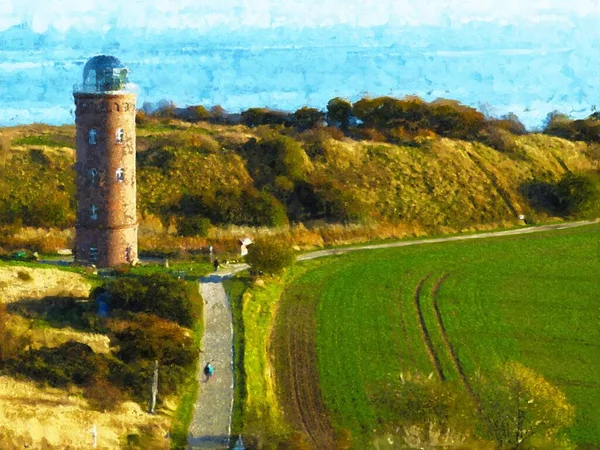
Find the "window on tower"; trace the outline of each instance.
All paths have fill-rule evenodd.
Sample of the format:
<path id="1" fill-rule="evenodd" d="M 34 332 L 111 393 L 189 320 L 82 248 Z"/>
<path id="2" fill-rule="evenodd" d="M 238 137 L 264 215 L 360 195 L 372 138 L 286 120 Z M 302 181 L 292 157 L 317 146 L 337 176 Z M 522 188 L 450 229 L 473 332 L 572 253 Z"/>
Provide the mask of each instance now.
<path id="1" fill-rule="evenodd" d="M 118 168 L 116 171 L 116 178 L 117 182 L 123 182 L 124 180 L 124 169 L 122 168 Z"/>
<path id="2" fill-rule="evenodd" d="M 124 131 L 122 128 L 118 128 L 116 131 L 116 142 L 118 143 L 122 143 L 124 139 Z"/>
<path id="3" fill-rule="evenodd" d="M 97 130 L 93 128 L 89 130 L 88 137 L 88 141 L 90 145 L 94 145 L 97 144 Z"/>
<path id="4" fill-rule="evenodd" d="M 97 247 L 90 247 L 89 253 L 89 257 L 91 261 L 97 261 L 98 257 L 98 251 Z"/>
<path id="5" fill-rule="evenodd" d="M 90 218 L 93 220 L 97 220 L 98 216 L 97 215 L 98 208 L 94 205 L 91 205 L 90 210 Z"/>

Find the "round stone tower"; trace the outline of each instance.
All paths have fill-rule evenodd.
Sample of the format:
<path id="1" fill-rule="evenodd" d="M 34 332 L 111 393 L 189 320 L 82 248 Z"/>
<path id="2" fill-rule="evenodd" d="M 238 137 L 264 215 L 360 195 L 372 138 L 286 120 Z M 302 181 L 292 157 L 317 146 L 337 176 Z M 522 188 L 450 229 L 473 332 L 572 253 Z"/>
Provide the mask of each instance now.
<path id="1" fill-rule="evenodd" d="M 75 246 L 75 262 L 94 264 L 99 267 L 110 267 L 125 263 L 137 262 L 137 229 L 135 152 L 136 146 L 135 123 L 135 94 L 128 90 L 128 69 L 115 57 L 102 55 L 93 57 L 85 64 L 83 72 L 83 83 L 74 88 L 76 127 L 77 212 Z"/>

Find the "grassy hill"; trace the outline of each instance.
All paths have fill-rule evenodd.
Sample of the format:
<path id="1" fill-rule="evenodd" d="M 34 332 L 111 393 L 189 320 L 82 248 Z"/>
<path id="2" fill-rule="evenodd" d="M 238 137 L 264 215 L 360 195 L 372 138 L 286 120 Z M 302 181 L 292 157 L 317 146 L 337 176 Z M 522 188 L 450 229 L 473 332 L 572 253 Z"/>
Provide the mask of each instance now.
<path id="1" fill-rule="evenodd" d="M 598 333 L 596 301 L 600 268 L 597 242 L 600 226 L 596 224 L 577 229 L 475 241 L 451 242 L 422 246 L 361 252 L 300 264 L 293 269 L 276 308 L 277 318 L 270 346 L 275 369 L 275 381 L 286 420 L 306 441 L 319 448 L 351 439 L 353 448 L 393 448 L 403 442 L 419 447 L 463 443 L 470 448 L 493 448 L 493 441 L 515 448 L 517 439 L 541 448 L 596 448 L 600 443 L 600 400 L 597 378 Z"/>
<path id="2" fill-rule="evenodd" d="M 356 240 L 512 226 L 519 224 L 518 215 L 523 214 L 532 222 L 572 213 L 561 206 L 556 184 L 567 173 L 593 172 L 596 164 L 593 145 L 539 134 L 513 135 L 510 151 L 498 151 L 481 143 L 449 139 L 430 133 L 402 145 L 363 139 L 355 140 L 332 128 L 315 128 L 304 131 L 282 126 L 221 125 L 202 122 L 193 124 L 172 119 L 145 120 L 138 128 L 138 204 L 141 223 L 141 245 L 147 249 L 160 246 L 164 249 L 205 246 L 207 237 L 231 247 L 239 233 L 258 234 L 260 227 L 266 227 L 301 246 L 321 245 Z M 25 238 L 13 226 L 70 229 L 74 223 L 74 127 L 31 126 L 0 129 L 0 222 L 7 227 L 0 245 L 10 249 L 28 245 L 45 251 L 69 245 L 70 234 L 57 231 L 48 235 Z M 232 226 L 251 227 L 226 233 Z"/>

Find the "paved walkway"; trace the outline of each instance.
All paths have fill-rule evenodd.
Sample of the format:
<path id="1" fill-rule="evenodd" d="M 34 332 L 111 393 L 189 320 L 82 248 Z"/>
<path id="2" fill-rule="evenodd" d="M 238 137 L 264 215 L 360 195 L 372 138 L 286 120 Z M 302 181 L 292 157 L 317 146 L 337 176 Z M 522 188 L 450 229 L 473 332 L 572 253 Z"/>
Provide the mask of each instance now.
<path id="1" fill-rule="evenodd" d="M 233 332 L 231 308 L 221 280 L 249 266 L 237 265 L 224 270 L 219 271 L 201 279 L 200 287 L 202 296 L 205 302 L 204 315 L 205 326 L 202 351 L 198 371 L 198 378 L 200 385 L 193 418 L 189 429 L 188 440 L 189 448 L 228 449 L 231 425 L 231 418 L 234 396 L 233 385 L 234 381 L 233 370 Z M 204 367 L 209 361 L 215 369 L 213 377 L 207 382 L 203 372 Z"/>
<path id="2" fill-rule="evenodd" d="M 230 304 L 221 281 L 240 271 L 248 268 L 248 264 L 238 264 L 224 269 L 201 279 L 200 289 L 205 303 L 205 327 L 200 366 L 198 372 L 198 378 L 201 382 L 193 419 L 189 430 L 188 443 L 190 448 L 229 449 L 231 415 L 234 397 L 233 382 L 233 330 Z M 575 222 L 524 228 L 513 230 L 454 236 L 443 238 L 426 239 L 316 251 L 301 255 L 296 259 L 300 261 L 361 250 L 387 248 L 472 239 L 476 239 L 523 234 L 583 226 L 599 221 Z M 210 361 L 215 368 L 215 376 L 208 382 L 204 382 L 203 366 Z"/>

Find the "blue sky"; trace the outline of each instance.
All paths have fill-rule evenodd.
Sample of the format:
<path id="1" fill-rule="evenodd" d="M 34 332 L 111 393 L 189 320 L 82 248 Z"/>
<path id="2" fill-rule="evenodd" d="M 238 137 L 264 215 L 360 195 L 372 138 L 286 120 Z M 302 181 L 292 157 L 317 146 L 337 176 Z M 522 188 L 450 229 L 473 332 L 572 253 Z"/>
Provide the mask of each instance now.
<path id="1" fill-rule="evenodd" d="M 600 107 L 600 0 L 177 0 L 0 0 L 0 125 L 40 122 L 57 124 L 73 122 L 71 89 L 80 80 L 82 63 L 95 54 L 114 54 L 132 69 L 131 78 L 140 88 L 138 103 L 171 100 L 181 107 L 190 104 L 220 105 L 233 112 L 261 106 L 290 110 L 306 105 L 323 108 L 334 95 L 355 101 L 365 95 L 417 95 L 429 102 L 440 97 L 451 98 L 498 115 L 515 112 L 530 129 L 538 128 L 548 113 L 557 109 L 580 119 Z"/>
<path id="2" fill-rule="evenodd" d="M 546 21 L 568 23 L 576 26 L 579 18 L 592 15 L 600 15 L 600 1 L 596 0 L 349 0 L 148 0 L 109 1 L 102 0 L 1 0 L 0 5 L 0 30 L 27 21 L 35 31 L 44 32 L 50 25 L 61 31 L 71 28 L 102 30 L 113 26 L 155 29 L 174 28 L 191 28 L 201 30 L 209 30 L 219 26 L 234 29 L 251 26 L 263 28 L 284 26 L 297 27 L 316 27 L 340 24 L 364 27 L 386 24 L 393 26 L 412 25 L 444 25 L 450 23 L 458 24 L 473 20 L 492 21 L 502 24 Z"/>

